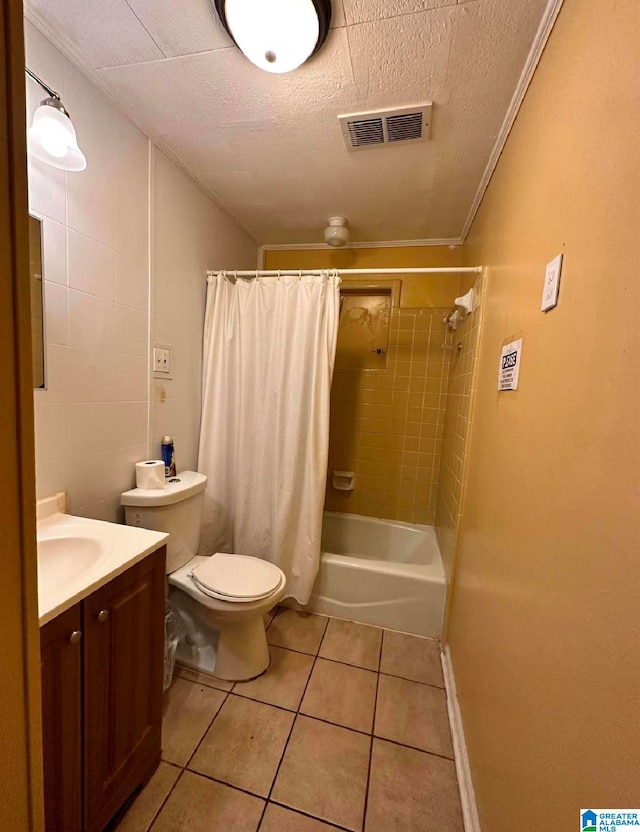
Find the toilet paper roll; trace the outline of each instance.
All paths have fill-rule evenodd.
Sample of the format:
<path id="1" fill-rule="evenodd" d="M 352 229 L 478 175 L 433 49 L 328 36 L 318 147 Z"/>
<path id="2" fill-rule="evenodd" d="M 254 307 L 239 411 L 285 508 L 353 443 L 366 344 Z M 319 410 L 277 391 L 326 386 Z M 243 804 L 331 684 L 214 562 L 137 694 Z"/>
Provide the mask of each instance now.
<path id="1" fill-rule="evenodd" d="M 138 488 L 145 489 L 163 489 L 165 486 L 165 469 L 164 462 L 160 460 L 148 460 L 136 463 L 136 484 Z"/>

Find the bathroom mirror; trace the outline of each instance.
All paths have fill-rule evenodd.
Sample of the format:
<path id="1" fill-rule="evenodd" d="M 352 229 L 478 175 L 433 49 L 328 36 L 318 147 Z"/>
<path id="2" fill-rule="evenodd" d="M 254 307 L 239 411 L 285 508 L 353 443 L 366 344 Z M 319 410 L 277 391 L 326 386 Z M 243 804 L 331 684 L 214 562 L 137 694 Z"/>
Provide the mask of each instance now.
<path id="1" fill-rule="evenodd" d="M 31 298 L 32 350 L 33 358 L 33 386 L 37 389 L 45 389 L 45 359 L 44 308 L 43 258 L 42 249 L 42 221 L 30 214 L 29 221 L 30 282 Z"/>

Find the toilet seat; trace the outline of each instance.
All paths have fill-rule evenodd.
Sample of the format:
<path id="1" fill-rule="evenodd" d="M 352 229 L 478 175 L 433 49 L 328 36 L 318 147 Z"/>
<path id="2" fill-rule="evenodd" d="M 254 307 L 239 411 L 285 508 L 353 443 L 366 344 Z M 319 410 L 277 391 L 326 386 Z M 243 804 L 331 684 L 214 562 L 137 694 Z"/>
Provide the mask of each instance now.
<path id="1" fill-rule="evenodd" d="M 169 584 L 181 590 L 212 612 L 223 613 L 227 616 L 248 614 L 254 611 L 264 611 L 270 608 L 273 599 L 279 600 L 286 585 L 286 577 L 282 572 L 282 580 L 278 587 L 270 594 L 257 600 L 230 598 L 226 596 L 218 596 L 204 591 L 192 578 L 192 571 L 195 566 L 208 560 L 207 556 L 194 556 L 186 565 L 168 575 L 167 580 Z"/>
<path id="2" fill-rule="evenodd" d="M 231 602 L 244 602 L 260 600 L 269 596 L 279 589 L 282 583 L 283 575 L 280 569 L 269 562 L 255 557 L 223 553 L 217 553 L 194 566 L 191 571 L 191 578 L 200 590 L 211 597 Z"/>
<path id="3" fill-rule="evenodd" d="M 252 596 L 247 596 L 239 597 L 226 595 L 202 586 L 199 582 L 195 580 L 193 576 L 190 576 L 196 589 L 203 594 L 211 598 L 216 600 L 238 604 L 256 602 L 269 598 L 281 589 L 285 581 L 284 575 L 279 581 L 274 590 L 264 594 L 260 594 Z"/>
<path id="4" fill-rule="evenodd" d="M 208 607 L 221 609 L 230 605 L 246 608 L 261 606 L 267 600 L 280 592 L 286 584 L 286 577 L 282 571 L 274 565 L 254 557 L 223 554 L 221 559 L 213 563 L 215 556 L 206 557 L 196 556 L 182 567 L 168 575 L 169 583 L 182 589 Z M 238 560 L 230 564 L 229 560 Z M 198 580 L 194 578 L 195 570 Z M 221 587 L 223 591 L 213 587 Z"/>

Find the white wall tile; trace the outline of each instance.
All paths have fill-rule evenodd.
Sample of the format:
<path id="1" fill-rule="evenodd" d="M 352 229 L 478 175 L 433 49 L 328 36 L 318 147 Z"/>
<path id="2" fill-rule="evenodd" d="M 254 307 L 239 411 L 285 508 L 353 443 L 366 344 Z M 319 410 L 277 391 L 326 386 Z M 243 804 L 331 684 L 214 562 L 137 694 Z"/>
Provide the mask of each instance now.
<path id="1" fill-rule="evenodd" d="M 149 140 L 121 114 L 116 113 L 116 250 L 139 263 L 147 265 L 149 238 L 148 234 L 149 162 Z"/>
<path id="2" fill-rule="evenodd" d="M 29 208 L 31 212 L 39 216 L 51 218 L 66 225 L 66 172 L 54 168 L 29 155 L 28 160 L 29 194 Z"/>
<path id="3" fill-rule="evenodd" d="M 200 417 L 200 386 L 203 327 L 206 295 L 206 270 L 231 260 L 236 268 L 251 268 L 255 266 L 257 252 L 255 246 L 244 237 L 244 245 L 239 245 L 237 230 L 181 171 L 159 151 L 154 156 L 155 195 L 154 218 L 155 245 L 154 314 L 152 325 L 152 342 L 170 343 L 172 347 L 172 379 L 152 381 L 150 453 L 157 453 L 162 434 L 174 436 L 178 458 L 178 467 L 195 467 L 196 463 Z M 178 453 L 183 444 L 186 452 L 183 456 Z"/>
<path id="4" fill-rule="evenodd" d="M 68 60 L 61 53 L 26 17 L 24 22 L 25 40 L 25 52 L 26 64 L 30 70 L 45 81 L 49 86 L 60 94 L 63 100 L 66 92 L 66 74 L 69 64 Z M 31 103 L 31 84 L 38 100 L 46 97 L 46 93 L 33 79 L 29 79 L 27 89 L 29 103 Z"/>
<path id="5" fill-rule="evenodd" d="M 123 524 L 125 521 L 125 514 L 124 507 L 120 505 L 120 494 L 117 494 L 103 500 L 80 507 L 74 512 L 79 516 L 107 522 L 115 522 Z"/>
<path id="6" fill-rule="evenodd" d="M 181 470 L 197 470 L 197 462 L 199 438 L 198 433 L 183 435 L 177 435 L 174 437 L 177 462 Z"/>
<path id="7" fill-rule="evenodd" d="M 37 483 L 38 497 L 68 491 L 71 512 L 112 521 L 122 521 L 119 494 L 134 484 L 134 464 L 150 454 L 159 455 L 162 433 L 175 433 L 179 467 L 196 468 L 200 416 L 200 364 L 206 269 L 221 261 L 239 268 L 254 266 L 257 251 L 185 175 L 161 153 L 155 152 L 155 275 L 151 283 L 149 267 L 149 140 L 115 110 L 114 105 L 31 25 L 27 24 L 27 53 L 33 69 L 62 93 L 89 164 L 84 172 L 66 174 L 33 159 L 29 162 L 31 210 L 44 218 L 44 264 L 47 337 L 47 389 L 35 391 Z M 153 405 L 149 401 L 150 370 L 148 352 L 151 290 L 156 308 L 152 323 L 154 339 L 172 344 L 173 379 L 153 382 Z M 39 87 L 29 81 L 28 102 L 31 114 L 40 101 Z M 66 13 L 77 0 L 64 0 L 61 13 Z M 149 407 L 153 422 L 149 433 Z"/>
<path id="8" fill-rule="evenodd" d="M 116 257 L 113 249 L 101 244 L 90 238 L 69 228 L 67 233 L 68 247 L 68 287 L 96 296 L 107 301 L 113 301 L 115 296 L 115 271 Z"/>
<path id="9" fill-rule="evenodd" d="M 116 302 L 145 312 L 149 311 L 149 275 L 147 263 L 139 263 L 118 251 L 116 255 L 116 283 L 115 296 Z"/>
<path id="10" fill-rule="evenodd" d="M 45 335 L 47 344 L 66 345 L 68 338 L 68 316 L 67 297 L 68 291 L 66 287 L 49 281 L 44 281 L 44 305 L 46 320 Z"/>
<path id="11" fill-rule="evenodd" d="M 146 358 L 148 354 L 148 314 L 133 308 L 116 304 L 115 311 L 114 349 L 125 355 L 140 356 Z"/>
<path id="12" fill-rule="evenodd" d="M 43 220 L 42 237 L 43 265 L 43 275 L 45 280 L 62 285 L 67 285 L 67 252 L 66 229 L 64 224 L 45 217 Z"/>
<path id="13" fill-rule="evenodd" d="M 172 358 L 179 360 L 181 351 L 181 338 L 180 325 L 178 321 L 172 318 L 163 316 L 156 314 L 153 320 L 153 331 L 155 341 L 170 344 L 172 348 Z M 156 298 L 157 296 L 157 283 L 156 285 Z"/>
<path id="14" fill-rule="evenodd" d="M 87 159 L 87 168 L 80 173 L 69 174 L 67 178 L 68 201 L 67 210 L 67 220 L 69 227 L 111 248 L 115 248 L 115 107 L 76 67 L 71 67 L 67 74 L 67 88 L 65 104 L 71 115 L 76 131 L 79 144 Z"/>
<path id="15" fill-rule="evenodd" d="M 147 419 L 147 402 L 74 402 L 43 404 L 38 407 L 35 420 L 37 455 L 39 462 L 61 461 L 66 459 L 146 443 Z M 67 428 L 73 424 L 73 431 Z"/>
<path id="16" fill-rule="evenodd" d="M 39 497 L 51 495 L 62 489 L 69 494 L 69 510 L 73 513 L 83 507 L 117 495 L 133 486 L 135 482 L 135 463 L 146 458 L 146 444 L 129 448 L 112 450 L 101 453 L 75 457 L 56 462 L 36 463 L 37 492 Z"/>
<path id="17" fill-rule="evenodd" d="M 112 343 L 111 338 L 113 313 L 113 303 L 106 299 L 69 288 L 68 306 L 69 310 L 69 330 L 68 343 L 87 352 L 102 353 L 107 360 Z"/>
<path id="18" fill-rule="evenodd" d="M 36 392 L 35 399 L 36 416 L 40 405 L 47 403 L 86 400 L 87 396 L 86 391 L 88 381 L 91 377 L 84 360 L 85 356 L 81 351 L 74 347 L 49 344 L 47 348 L 46 383 L 46 390 Z"/>
<path id="19" fill-rule="evenodd" d="M 104 369 L 103 383 L 104 387 L 104 396 L 103 401 L 148 401 L 149 373 L 147 358 L 133 355 L 114 355 L 107 363 Z"/>

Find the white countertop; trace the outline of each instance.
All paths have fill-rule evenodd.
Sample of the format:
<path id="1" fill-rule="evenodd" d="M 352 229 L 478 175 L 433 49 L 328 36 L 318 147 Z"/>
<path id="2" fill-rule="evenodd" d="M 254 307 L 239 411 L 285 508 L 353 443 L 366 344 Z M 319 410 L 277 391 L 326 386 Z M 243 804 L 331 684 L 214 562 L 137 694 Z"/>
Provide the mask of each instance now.
<path id="1" fill-rule="evenodd" d="M 162 546 L 170 536 L 164 533 L 79 517 L 59 512 L 57 498 L 39 501 L 37 530 L 38 546 L 38 574 L 39 624 L 42 626 L 92 593 Z"/>

